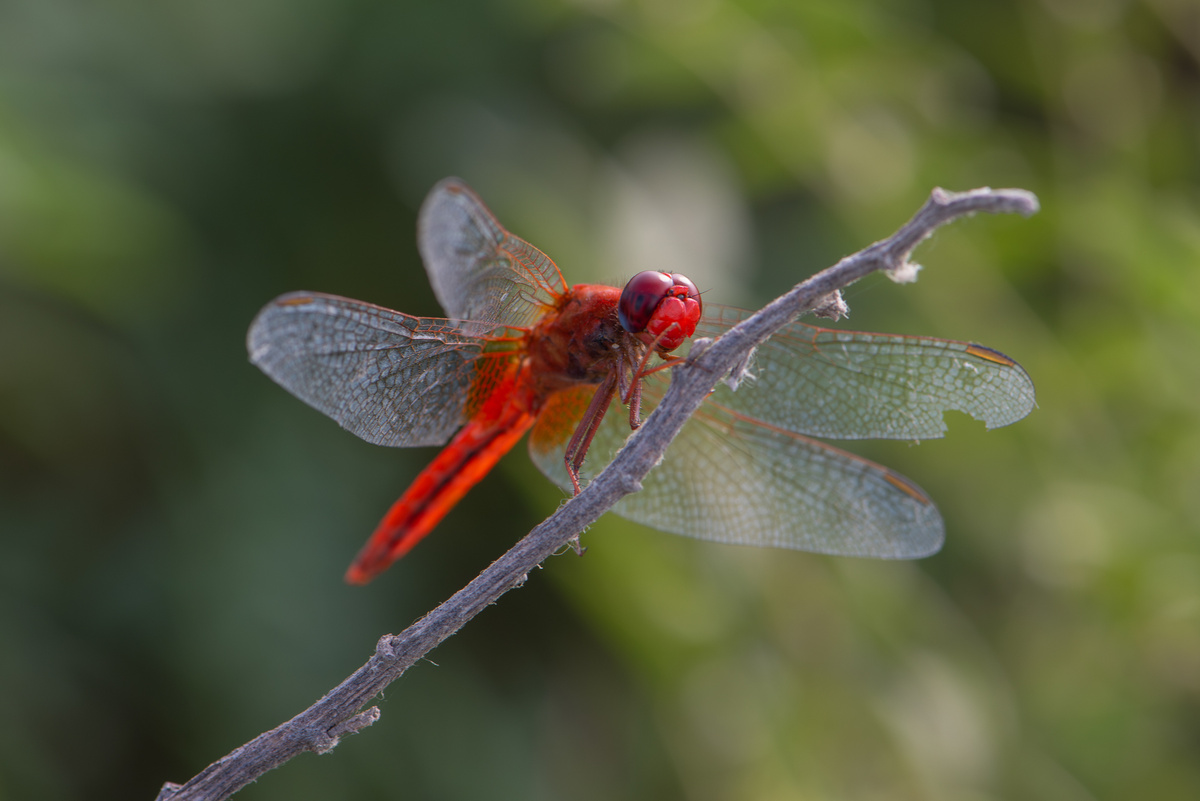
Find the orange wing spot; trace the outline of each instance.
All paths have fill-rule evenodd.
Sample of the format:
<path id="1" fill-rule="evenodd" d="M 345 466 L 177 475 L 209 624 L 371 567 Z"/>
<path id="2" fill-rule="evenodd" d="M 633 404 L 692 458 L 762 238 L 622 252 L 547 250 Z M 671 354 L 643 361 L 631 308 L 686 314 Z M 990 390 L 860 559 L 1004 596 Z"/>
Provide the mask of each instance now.
<path id="1" fill-rule="evenodd" d="M 884 479 L 919 502 L 926 505 L 931 504 L 931 501 L 925 493 L 913 484 L 901 476 L 890 472 L 884 472 Z"/>
<path id="2" fill-rule="evenodd" d="M 597 388 L 595 385 L 578 385 L 553 394 L 547 401 L 538 415 L 531 442 L 532 447 L 543 453 L 566 445 L 577 427 Z"/>
<path id="3" fill-rule="evenodd" d="M 515 327 L 505 327 L 506 334 L 500 335 L 490 335 L 486 337 L 487 341 L 491 344 L 499 346 L 520 345 L 525 339 L 528 334 L 528 329 L 524 329 Z M 514 333 L 507 333 L 510 331 Z"/>
<path id="4" fill-rule="evenodd" d="M 465 410 L 467 419 L 474 418 L 496 391 L 513 373 L 517 365 L 517 354 L 512 352 L 483 353 L 473 361 L 475 376 L 468 391 L 468 396 Z"/>
<path id="5" fill-rule="evenodd" d="M 966 354 L 1005 366 L 1014 366 L 1016 362 L 1004 354 L 990 348 L 984 346 L 973 344 L 969 344 L 966 349 Z"/>
<path id="6" fill-rule="evenodd" d="M 311 297 L 294 297 L 283 300 L 276 301 L 277 305 L 284 306 L 297 306 L 306 305 L 312 303 L 315 299 Z"/>

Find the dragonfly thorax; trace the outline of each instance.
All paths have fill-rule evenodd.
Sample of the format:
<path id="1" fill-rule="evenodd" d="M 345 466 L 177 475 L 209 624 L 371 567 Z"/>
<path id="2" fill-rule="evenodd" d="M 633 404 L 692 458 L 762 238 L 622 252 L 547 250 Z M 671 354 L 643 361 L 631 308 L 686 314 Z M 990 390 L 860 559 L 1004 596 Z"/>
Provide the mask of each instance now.
<path id="1" fill-rule="evenodd" d="M 615 363 L 636 364 L 646 347 L 620 324 L 617 311 L 621 289 L 599 285 L 576 285 L 566 293 L 555 311 L 544 319 L 529 333 L 528 356 L 533 373 L 538 376 L 543 392 L 549 393 L 579 384 L 599 384 L 614 369 Z"/>

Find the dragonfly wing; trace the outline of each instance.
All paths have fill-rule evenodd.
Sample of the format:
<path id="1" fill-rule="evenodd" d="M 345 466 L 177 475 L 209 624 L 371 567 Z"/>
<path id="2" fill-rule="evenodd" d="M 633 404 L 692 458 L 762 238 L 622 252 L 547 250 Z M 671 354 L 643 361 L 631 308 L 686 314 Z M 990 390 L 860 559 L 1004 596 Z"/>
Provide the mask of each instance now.
<path id="1" fill-rule="evenodd" d="M 912 559 L 938 551 L 944 539 L 944 522 L 930 498 L 910 480 L 878 464 L 808 437 L 930 439 L 945 434 L 944 411 L 957 409 L 981 420 L 990 428 L 1016 422 L 1034 407 L 1034 390 L 1027 373 L 1011 358 L 982 346 L 939 339 L 839 331 L 793 323 L 762 345 L 737 391 L 720 384 L 674 440 L 661 463 L 643 481 L 643 489 L 613 507 L 618 514 L 662 530 L 714 541 L 799 549 L 830 554 Z M 530 441 L 531 454 L 541 470 L 564 490 L 571 487 L 561 458 L 573 426 L 593 390 L 586 388 L 555 396 L 539 418 Z M 614 408 L 603 421 L 584 462 L 580 480 L 589 480 L 614 457 L 629 436 L 628 417 Z M 695 334 L 715 338 L 751 313 L 710 305 Z M 661 400 L 667 382 L 662 372 L 644 378 L 643 414 Z"/>
<path id="2" fill-rule="evenodd" d="M 448 320 L 415 317 L 347 298 L 315 293 L 295 292 L 280 296 L 263 308 L 249 328 L 247 344 L 251 362 L 288 391 L 366 441 L 385 446 L 416 446 L 443 444 L 464 421 L 464 408 L 476 373 L 475 360 L 487 343 Z"/>
<path id="3" fill-rule="evenodd" d="M 949 410 L 963 411 L 993 428 L 1014 423 L 1035 407 L 1034 387 L 1027 373 L 1011 358 L 983 346 L 941 339 L 844 331 L 791 323 L 758 348 L 747 378 L 735 392 L 721 385 L 713 400 L 745 415 L 793 432 L 831 438 L 925 439 L 942 437 L 947 429 L 942 415 Z M 695 336 L 716 337 L 750 315 L 748 311 L 710 305 Z"/>
<path id="4" fill-rule="evenodd" d="M 808 438 L 754 420 L 710 401 L 686 423 L 661 462 L 643 481 L 642 490 L 621 500 L 613 510 L 628 519 L 665 531 L 717 542 L 796 549 L 829 554 L 889 558 L 916 558 L 936 552 L 944 540 L 944 526 L 939 512 L 925 493 L 908 479 L 875 463 Z M 539 420 L 530 441 L 531 453 L 537 466 L 561 488 L 571 489 L 562 460 L 562 424 L 587 398 L 588 392 L 565 394 L 546 409 L 553 415 L 548 423 Z M 607 415 L 591 447 L 581 473 L 588 481 L 614 457 L 629 435 L 628 419 L 616 408 Z M 647 387 L 648 397 L 661 394 Z M 658 399 L 647 397 L 650 406 Z"/>
<path id="5" fill-rule="evenodd" d="M 566 292 L 566 285 L 556 265 L 538 249 L 505 230 L 473 191 L 458 179 L 449 177 L 436 185 L 423 204 L 418 221 L 418 245 L 436 296 L 450 318 L 518 328 L 530 328 Z"/>

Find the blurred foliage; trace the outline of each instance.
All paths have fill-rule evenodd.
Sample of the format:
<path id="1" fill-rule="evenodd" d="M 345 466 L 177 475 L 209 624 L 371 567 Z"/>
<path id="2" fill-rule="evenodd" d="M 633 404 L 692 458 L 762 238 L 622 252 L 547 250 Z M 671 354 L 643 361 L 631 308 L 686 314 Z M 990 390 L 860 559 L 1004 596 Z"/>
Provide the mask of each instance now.
<path id="1" fill-rule="evenodd" d="M 754 305 L 901 224 L 933 187 L 1022 186 L 1039 194 L 1045 210 L 1033 220 L 978 218 L 946 228 L 917 253 L 927 269 L 914 287 L 869 280 L 849 291 L 854 327 L 977 340 L 1019 358 L 1038 384 L 1040 409 L 1015 427 L 988 433 L 957 418 L 946 441 L 861 449 L 919 481 L 941 505 L 949 531 L 945 551 L 919 563 L 880 563 L 724 547 L 667 536 L 608 517 L 585 536 L 586 557 L 559 556 L 392 687 L 381 722 L 324 757 L 304 756 L 246 789 L 238 798 L 909 799 L 1196 799 L 1200 790 L 1200 17 L 1192 0 L 880 0 L 453 0 L 443 3 L 283 0 L 5 0 L 0 5 L 0 697 L 0 799 L 148 798 L 305 707 L 369 657 L 377 636 L 403 627 L 461 586 L 562 498 L 517 452 L 410 556 L 366 589 L 343 586 L 340 574 L 375 522 L 432 452 L 371 448 L 291 398 L 246 363 L 243 334 L 257 308 L 279 292 L 303 288 L 346 294 L 418 314 L 438 313 L 414 248 L 415 209 L 436 179 L 456 173 L 476 187 L 508 227 L 548 251 L 572 281 L 624 277 L 648 265 L 687 271 L 713 299 Z"/>

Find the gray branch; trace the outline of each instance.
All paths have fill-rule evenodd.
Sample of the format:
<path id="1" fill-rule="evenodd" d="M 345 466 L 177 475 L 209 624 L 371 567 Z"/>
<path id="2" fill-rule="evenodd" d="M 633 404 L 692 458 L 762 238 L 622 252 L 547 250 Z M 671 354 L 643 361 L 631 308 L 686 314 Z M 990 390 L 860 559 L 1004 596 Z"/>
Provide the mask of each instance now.
<path id="1" fill-rule="evenodd" d="M 1034 214 L 1039 207 L 1035 196 L 1025 190 L 984 188 L 956 194 L 936 188 L 920 211 L 892 236 L 844 259 L 805 281 L 714 341 L 697 343 L 684 366 L 676 368 L 666 397 L 613 460 L 578 496 L 574 497 L 461 590 L 400 634 L 382 636 L 368 662 L 301 714 L 234 750 L 182 785 L 166 783 L 157 801 L 219 801 L 305 750 L 324 754 L 336 746 L 341 736 L 356 733 L 379 719 L 379 707 L 362 708 L 412 665 L 510 589 L 522 585 L 530 571 L 574 539 L 625 495 L 638 491 L 642 480 L 663 455 L 669 444 L 719 380 L 736 381 L 755 347 L 802 313 L 815 312 L 836 317 L 844 307 L 838 293 L 844 287 L 874 271 L 883 270 L 899 280 L 912 280 L 909 253 L 940 225 L 975 212 Z"/>

